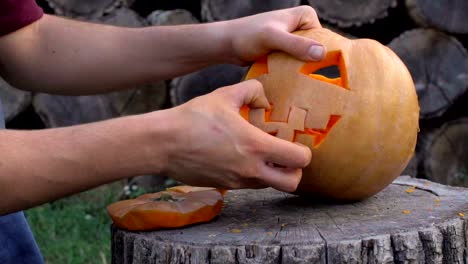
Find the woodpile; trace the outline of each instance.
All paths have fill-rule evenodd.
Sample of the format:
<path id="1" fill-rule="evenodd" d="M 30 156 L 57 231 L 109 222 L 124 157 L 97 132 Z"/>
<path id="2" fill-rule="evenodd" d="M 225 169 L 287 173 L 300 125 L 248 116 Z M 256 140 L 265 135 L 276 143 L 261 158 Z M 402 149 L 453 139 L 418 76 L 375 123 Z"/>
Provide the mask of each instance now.
<path id="1" fill-rule="evenodd" d="M 376 39 L 396 52 L 408 67 L 413 77 L 417 91 L 421 108 L 419 137 L 416 154 L 404 173 L 415 177 L 426 178 L 446 184 L 468 186 L 468 51 L 468 0 L 433 1 L 429 0 L 377 0 L 355 1 L 323 0 L 290 1 L 270 0 L 257 1 L 251 0 L 240 1 L 232 0 L 166 1 L 132 0 L 46 0 L 38 2 L 46 12 L 72 18 L 102 23 L 132 27 L 140 27 L 152 25 L 172 25 L 227 20 L 267 11 L 296 6 L 306 3 L 315 8 L 323 25 L 349 37 Z M 197 96 L 205 94 L 220 87 L 240 82 L 248 68 L 232 65 L 215 65 L 187 75 L 125 91 L 93 96 L 72 97 L 30 93 L 18 91 L 0 79 L 0 90 L 7 121 L 13 120 L 26 109 L 32 105 L 47 127 L 66 126 L 156 110 L 181 104 Z"/>

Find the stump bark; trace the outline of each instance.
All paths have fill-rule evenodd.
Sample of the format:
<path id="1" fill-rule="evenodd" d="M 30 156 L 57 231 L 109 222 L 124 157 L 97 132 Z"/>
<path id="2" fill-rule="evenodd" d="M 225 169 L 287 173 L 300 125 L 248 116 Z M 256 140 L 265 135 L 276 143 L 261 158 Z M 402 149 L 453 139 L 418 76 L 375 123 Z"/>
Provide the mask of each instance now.
<path id="1" fill-rule="evenodd" d="M 425 27 L 430 26 L 453 33 L 468 33 L 468 1 L 464 0 L 448 0 L 442 1 L 420 0 L 406 0 L 405 2 L 410 15 L 416 23 Z"/>
<path id="2" fill-rule="evenodd" d="M 5 121 L 7 122 L 14 118 L 17 115 L 27 108 L 30 104 L 32 100 L 32 96 L 30 92 L 23 91 L 15 88 L 10 85 L 0 77 L 0 98 L 2 102 Z"/>
<path id="3" fill-rule="evenodd" d="M 247 72 L 247 67 L 242 67 L 234 65 L 224 64 L 222 65 L 215 65 L 181 77 L 175 78 L 171 81 L 170 96 L 172 105 L 174 106 L 182 104 L 194 98 L 195 97 L 203 95 L 213 91 L 218 88 L 229 85 L 235 84 L 241 81 Z"/>
<path id="4" fill-rule="evenodd" d="M 116 8 L 124 4 L 130 4 L 131 2 L 119 0 L 46 0 L 49 6 L 54 10 L 55 14 L 63 16 L 78 18 L 97 18 L 103 16 L 103 15 L 112 11 Z"/>
<path id="5" fill-rule="evenodd" d="M 420 117 L 424 119 L 441 116 L 451 105 L 454 101 L 468 90 L 468 53 L 461 43 L 454 38 L 438 31 L 430 29 L 416 29 L 405 32 L 390 43 L 389 46 L 399 56 L 409 69 L 414 80 L 421 109 Z"/>
<path id="6" fill-rule="evenodd" d="M 220 216 L 210 223 L 188 227 L 183 229 L 164 230 L 149 232 L 129 232 L 112 226 L 112 264 L 141 263 L 334 263 L 464 263 L 466 254 L 466 244 L 468 232 L 468 222 L 462 215 L 468 213 L 468 189 L 455 188 L 405 176 L 399 178 L 377 195 L 361 202 L 350 204 L 337 204 L 308 200 L 270 189 L 230 191 L 226 197 L 226 204 Z"/>
<path id="7" fill-rule="evenodd" d="M 446 122 L 443 126 L 424 138 L 423 144 L 423 162 L 424 176 L 429 179 L 444 184 L 468 187 L 468 118 L 462 118 L 457 120 Z"/>
<path id="8" fill-rule="evenodd" d="M 260 1 L 256 0 L 244 0 L 240 1 L 234 0 L 201 0 L 201 15 L 203 21 L 215 21 L 228 20 L 274 10 L 288 8 L 300 5 L 301 0 L 290 0 L 286 1 L 282 0 L 264 0 Z"/>
<path id="9" fill-rule="evenodd" d="M 308 0 L 308 3 L 314 8 L 315 8 L 320 18 L 324 19 L 341 27 L 360 26 L 366 23 L 373 23 L 376 19 L 385 18 L 388 14 L 388 9 L 397 5 L 397 0 L 373 0 L 359 1 L 355 0 L 353 1 L 331 0 Z"/>

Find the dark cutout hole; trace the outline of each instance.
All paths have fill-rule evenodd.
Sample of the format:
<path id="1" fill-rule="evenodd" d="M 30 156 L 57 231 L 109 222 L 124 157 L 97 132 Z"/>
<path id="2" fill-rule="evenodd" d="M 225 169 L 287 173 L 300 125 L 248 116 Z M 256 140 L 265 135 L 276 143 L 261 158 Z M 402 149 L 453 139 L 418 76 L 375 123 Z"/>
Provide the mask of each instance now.
<path id="1" fill-rule="evenodd" d="M 337 65 L 333 65 L 331 66 L 325 67 L 318 70 L 312 73 L 312 74 L 316 74 L 324 76 L 330 79 L 339 78 L 340 76 L 340 71 Z"/>

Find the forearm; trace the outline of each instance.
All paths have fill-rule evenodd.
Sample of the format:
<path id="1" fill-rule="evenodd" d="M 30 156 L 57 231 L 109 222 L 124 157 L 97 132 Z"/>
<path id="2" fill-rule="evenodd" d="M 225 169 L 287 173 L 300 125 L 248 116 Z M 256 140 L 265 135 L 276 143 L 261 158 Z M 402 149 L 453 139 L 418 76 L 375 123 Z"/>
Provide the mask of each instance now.
<path id="1" fill-rule="evenodd" d="M 224 23 L 138 28 L 127 28 L 81 22 L 46 15 L 37 22 L 16 32 L 0 38 L 0 74 L 17 87 L 29 90 L 63 94 L 91 94 L 127 88 L 140 84 L 169 78 L 195 70 L 213 63 L 228 62 L 228 54 L 230 42 L 225 35 Z"/>
<path id="2" fill-rule="evenodd" d="M 152 115 L 151 120 L 145 115 L 121 118 L 102 122 L 65 128 L 51 129 L 32 131 L 18 131 L 6 130 L 0 131 L 0 192 L 3 196 L 0 200 L 0 215 L 24 209 L 109 182 L 132 176 L 161 172 L 167 163 L 167 146 L 171 142 L 165 119 L 165 115 L 162 111 Z M 158 143 L 156 148 L 152 142 Z M 152 123 L 158 122 L 157 127 Z"/>

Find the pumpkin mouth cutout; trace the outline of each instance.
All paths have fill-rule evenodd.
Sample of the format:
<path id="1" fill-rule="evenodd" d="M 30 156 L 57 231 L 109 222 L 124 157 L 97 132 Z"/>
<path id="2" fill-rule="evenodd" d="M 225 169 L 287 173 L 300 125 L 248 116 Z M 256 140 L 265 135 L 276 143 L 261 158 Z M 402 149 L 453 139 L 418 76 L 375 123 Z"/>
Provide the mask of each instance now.
<path id="1" fill-rule="evenodd" d="M 304 135 L 313 137 L 312 144 L 312 148 L 318 148 L 323 142 L 336 124 L 337 124 L 341 117 L 340 115 L 330 115 L 327 124 L 325 128 L 306 128 L 305 125 L 308 110 L 296 107 L 290 107 L 287 119 L 287 121 L 277 121 L 271 120 L 271 114 L 273 106 L 269 110 L 261 109 L 250 109 L 246 106 L 241 108 L 241 115 L 255 126 L 272 135 L 295 143 L 300 135 Z"/>
<path id="2" fill-rule="evenodd" d="M 304 136 L 313 138 L 306 140 L 311 148 L 318 148 L 324 141 L 335 125 L 337 124 L 341 117 L 340 115 L 330 115 L 326 124 L 317 128 L 311 128 L 305 127 L 307 118 L 308 110 L 294 106 L 290 107 L 286 121 L 271 120 L 271 115 L 273 104 L 269 110 L 261 109 L 251 109 L 247 106 L 243 106 L 240 110 L 240 114 L 253 125 L 274 136 L 293 142 L 304 140 Z M 321 61 L 313 62 L 305 62 L 299 69 L 299 73 L 307 76 L 313 79 L 330 84 L 341 89 L 350 90 L 348 83 L 347 70 L 341 50 L 329 51 Z M 250 68 L 245 78 L 246 80 L 257 78 L 262 75 L 269 73 L 268 62 L 268 57 L 264 56 L 257 60 Z"/>

